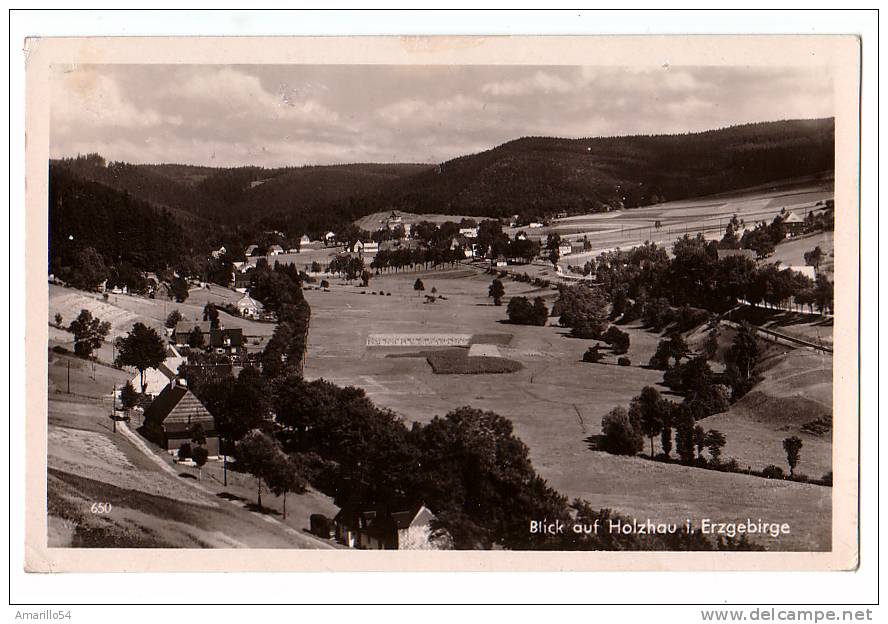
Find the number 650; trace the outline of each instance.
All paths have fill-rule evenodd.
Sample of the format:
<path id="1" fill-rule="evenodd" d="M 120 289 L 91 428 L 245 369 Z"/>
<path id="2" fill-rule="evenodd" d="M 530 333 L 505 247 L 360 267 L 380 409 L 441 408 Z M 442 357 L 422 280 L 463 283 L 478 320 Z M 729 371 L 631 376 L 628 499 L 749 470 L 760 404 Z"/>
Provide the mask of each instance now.
<path id="1" fill-rule="evenodd" d="M 107 514 L 111 512 L 112 508 L 112 504 L 109 502 L 94 502 L 91 506 L 90 511 L 94 514 Z"/>

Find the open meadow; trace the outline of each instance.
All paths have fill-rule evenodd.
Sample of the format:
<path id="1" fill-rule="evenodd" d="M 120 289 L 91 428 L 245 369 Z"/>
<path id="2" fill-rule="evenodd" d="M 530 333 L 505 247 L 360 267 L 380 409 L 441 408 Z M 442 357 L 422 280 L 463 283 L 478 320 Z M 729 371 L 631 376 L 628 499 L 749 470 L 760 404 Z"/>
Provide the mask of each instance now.
<path id="1" fill-rule="evenodd" d="M 601 417 L 614 406 L 627 406 L 646 384 L 658 386 L 663 372 L 645 367 L 661 336 L 634 326 L 623 327 L 631 337 L 630 367 L 617 366 L 613 355 L 596 364 L 582 363 L 581 355 L 594 341 L 574 339 L 552 319 L 545 327 L 506 324 L 505 306 L 493 306 L 486 293 L 492 277 L 472 269 L 462 268 L 449 271 L 393 274 L 373 277 L 367 288 L 334 280 L 329 293 L 315 288 L 304 292 L 313 310 L 305 374 L 310 379 L 323 377 L 338 384 L 362 387 L 373 401 L 396 412 L 407 421 L 425 421 L 463 405 L 494 411 L 512 420 L 518 436 L 528 445 L 535 467 L 556 489 L 569 497 L 585 497 L 595 508 L 612 508 L 643 520 L 681 521 L 708 518 L 717 521 L 759 519 L 791 523 L 792 533 L 767 547 L 779 549 L 828 549 L 830 544 L 831 488 L 652 462 L 639 458 L 618 457 L 590 449 L 590 437 L 600 434 Z M 390 357 L 421 349 L 367 346 L 368 335 L 375 334 L 470 334 L 484 341 L 495 342 L 502 357 L 520 362 L 524 368 L 513 373 L 470 375 L 437 375 L 422 357 Z M 789 434 L 778 422 L 755 420 L 756 404 L 752 403 L 741 420 L 739 403 L 727 414 L 700 421 L 705 428 L 722 428 L 729 435 L 725 455 L 760 470 L 769 463 L 781 464 L 781 440 Z M 817 479 L 829 468 L 828 441 L 807 438 L 801 469 Z M 506 296 L 543 296 L 551 308 L 556 292 L 505 279 Z M 443 298 L 429 304 L 412 289 L 417 276 L 423 280 L 426 295 L 434 287 Z"/>
<path id="2" fill-rule="evenodd" d="M 208 303 L 220 305 L 236 303 L 244 295 L 235 290 L 212 284 L 207 288 L 196 288 L 189 292 L 189 298 L 183 303 L 168 299 L 153 299 L 139 295 L 109 294 L 107 302 L 100 293 L 91 293 L 50 283 L 49 288 L 49 322 L 54 324 L 55 314 L 61 314 L 63 326 L 67 327 L 82 309 L 87 309 L 96 317 L 111 323 L 111 329 L 103 345 L 95 353 L 100 361 L 109 363 L 113 362 L 112 341 L 130 331 L 134 323 L 140 322 L 154 329 L 161 335 L 166 335 L 165 320 L 174 310 L 178 310 L 185 320 L 203 320 L 203 307 Z M 274 330 L 275 324 L 232 316 L 223 310 L 219 310 L 220 320 L 224 327 L 243 329 L 246 348 L 250 351 L 260 351 Z M 73 351 L 73 335 L 66 331 L 50 325 L 49 332 L 49 347 L 58 345 Z"/>
<path id="3" fill-rule="evenodd" d="M 548 227 L 533 231 L 533 235 L 545 237 L 551 232 L 571 240 L 580 240 L 587 235 L 593 249 L 586 253 L 572 254 L 561 259 L 561 266 L 583 264 L 590 255 L 619 247 L 625 249 L 650 241 L 671 248 L 672 242 L 686 233 L 693 236 L 700 232 L 708 239 L 721 238 L 728 222 L 735 214 L 750 227 L 761 221 L 771 222 L 783 208 L 803 218 L 810 210 L 820 208 L 817 204 L 833 198 L 833 179 L 831 175 L 804 178 L 695 199 L 666 202 L 656 205 L 605 213 L 596 213 L 557 219 Z M 792 255 L 783 264 L 802 264 Z M 804 251 L 810 250 L 818 243 L 813 241 Z"/>

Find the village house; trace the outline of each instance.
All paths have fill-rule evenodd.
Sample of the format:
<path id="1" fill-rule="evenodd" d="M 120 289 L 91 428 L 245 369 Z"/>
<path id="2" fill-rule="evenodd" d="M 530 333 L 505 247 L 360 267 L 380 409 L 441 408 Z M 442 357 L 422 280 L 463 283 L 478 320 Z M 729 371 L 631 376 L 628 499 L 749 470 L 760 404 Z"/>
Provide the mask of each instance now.
<path id="1" fill-rule="evenodd" d="M 365 254 L 376 254 L 379 250 L 379 243 L 372 241 L 363 241 L 359 240 L 354 242 L 348 251 L 356 253 L 361 257 Z"/>
<path id="2" fill-rule="evenodd" d="M 267 255 L 280 255 L 286 252 L 281 245 L 275 244 L 270 247 Z"/>
<path id="3" fill-rule="evenodd" d="M 210 323 L 191 320 L 183 320 L 178 322 L 173 332 L 172 338 L 173 344 L 179 347 L 187 346 L 190 335 L 194 328 L 198 327 L 204 336 L 204 343 L 208 345 L 210 334 Z"/>
<path id="4" fill-rule="evenodd" d="M 403 225 L 403 219 L 401 215 L 394 210 L 393 209 L 386 219 L 382 222 L 384 227 L 389 230 L 395 229 L 398 225 Z"/>
<path id="5" fill-rule="evenodd" d="M 792 236 L 796 236 L 804 231 L 805 223 L 804 219 L 795 213 L 791 212 L 787 212 L 783 218 L 783 224 L 788 234 Z"/>
<path id="6" fill-rule="evenodd" d="M 532 222 L 528 224 L 528 227 L 532 229 L 536 229 L 544 227 L 544 224 L 539 222 Z"/>
<path id="7" fill-rule="evenodd" d="M 791 265 L 787 267 L 793 271 L 797 272 L 807 277 L 813 281 L 816 281 L 817 276 L 815 267 L 806 265 Z"/>
<path id="8" fill-rule="evenodd" d="M 257 318 L 261 313 L 262 309 L 262 305 L 247 294 L 235 304 L 241 316 L 247 318 Z"/>
<path id="9" fill-rule="evenodd" d="M 300 247 L 302 247 L 310 244 L 311 242 L 310 238 L 305 234 L 304 233 L 300 239 Z"/>
<path id="10" fill-rule="evenodd" d="M 147 368 L 144 375 L 144 393 L 149 396 L 156 396 L 178 376 L 179 367 L 185 362 L 185 358 L 181 356 L 173 345 L 167 345 L 167 358 L 156 368 Z M 141 383 L 142 379 L 140 374 L 136 374 L 130 382 L 137 391 L 141 391 L 142 388 Z"/>
<path id="11" fill-rule="evenodd" d="M 558 250 L 561 257 L 571 255 L 572 251 L 572 247 L 570 241 L 563 241 L 559 246 Z"/>
<path id="12" fill-rule="evenodd" d="M 325 245 L 332 246 L 330 245 L 335 245 L 336 241 L 336 237 L 334 232 L 328 231 L 324 236 L 324 241 Z"/>
<path id="13" fill-rule="evenodd" d="M 391 512 L 384 509 L 355 507 L 345 506 L 334 518 L 335 533 L 337 540 L 350 548 L 374 550 L 424 550 L 433 548 L 431 541 L 431 523 L 436 517 L 425 505 L 417 505 L 408 510 Z"/>
<path id="14" fill-rule="evenodd" d="M 450 249 L 453 250 L 462 249 L 465 257 L 468 258 L 472 258 L 476 257 L 477 251 L 477 244 L 469 240 L 468 237 L 460 236 L 454 238 L 451 242 Z"/>
<path id="15" fill-rule="evenodd" d="M 252 276 L 249 271 L 242 272 L 238 271 L 233 274 L 233 286 L 235 290 L 242 293 L 246 293 L 250 286 Z"/>
<path id="16" fill-rule="evenodd" d="M 473 227 L 471 228 L 460 228 L 459 234 L 467 238 L 477 238 L 479 229 L 478 227 Z"/>
<path id="17" fill-rule="evenodd" d="M 213 348 L 218 353 L 235 354 L 240 353 L 244 345 L 243 329 L 239 328 L 211 328 L 209 322 L 183 320 L 177 324 L 172 337 L 172 342 L 178 347 L 188 346 L 189 337 L 195 327 L 199 328 L 203 335 L 205 347 Z"/>
<path id="18" fill-rule="evenodd" d="M 218 353 L 233 354 L 238 354 L 242 351 L 244 344 L 243 330 L 240 328 L 226 328 L 211 329 L 208 345 Z"/>
<path id="19" fill-rule="evenodd" d="M 218 250 L 212 251 L 211 254 L 212 257 L 217 259 L 219 258 L 226 253 L 226 248 L 222 245 Z"/>
<path id="20" fill-rule="evenodd" d="M 254 251 L 258 248 L 258 244 L 250 244 L 245 250 L 245 255 L 246 257 L 250 257 L 252 256 Z"/>
<path id="21" fill-rule="evenodd" d="M 204 445 L 210 456 L 219 456 L 219 441 L 214 419 L 193 393 L 177 382 L 172 382 L 163 389 L 145 411 L 142 430 L 145 437 L 167 451 L 177 451 L 183 443 L 192 443 L 198 425 L 202 428 L 206 441 Z"/>

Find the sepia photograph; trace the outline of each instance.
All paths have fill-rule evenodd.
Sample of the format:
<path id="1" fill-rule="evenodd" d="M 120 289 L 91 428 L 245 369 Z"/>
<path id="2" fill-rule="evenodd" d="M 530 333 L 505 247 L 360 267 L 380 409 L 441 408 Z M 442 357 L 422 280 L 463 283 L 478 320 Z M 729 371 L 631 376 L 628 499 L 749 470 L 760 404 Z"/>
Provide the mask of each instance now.
<path id="1" fill-rule="evenodd" d="M 45 552 L 174 549 L 381 551 L 465 552 L 822 553 L 820 567 L 846 569 L 856 562 L 857 414 L 856 410 L 857 222 L 856 168 L 857 42 L 849 37 L 771 38 L 767 43 L 739 38 L 712 38 L 679 54 L 613 55 L 614 44 L 638 50 L 638 40 L 579 42 L 607 59 L 498 61 L 393 57 L 259 62 L 223 51 L 219 61 L 114 58 L 84 43 L 76 55 L 50 55 L 41 73 L 46 154 L 33 168 L 46 178 L 28 200 L 46 237 L 45 262 L 28 280 L 42 300 L 28 320 L 43 367 L 28 419 L 45 432 L 38 509 Z M 506 50 L 532 50 L 513 39 Z M 730 50 L 712 63 L 711 49 Z"/>

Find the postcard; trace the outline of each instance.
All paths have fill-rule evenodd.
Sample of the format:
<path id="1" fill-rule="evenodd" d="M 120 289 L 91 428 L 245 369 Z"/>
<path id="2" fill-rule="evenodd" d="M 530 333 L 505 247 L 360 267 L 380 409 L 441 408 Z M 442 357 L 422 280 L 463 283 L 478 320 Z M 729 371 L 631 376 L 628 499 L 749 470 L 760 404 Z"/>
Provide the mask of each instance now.
<path id="1" fill-rule="evenodd" d="M 859 39 L 848 36 L 34 38 L 26 42 L 27 218 L 27 561 L 28 571 L 551 570 L 848 570 L 858 562 Z"/>

